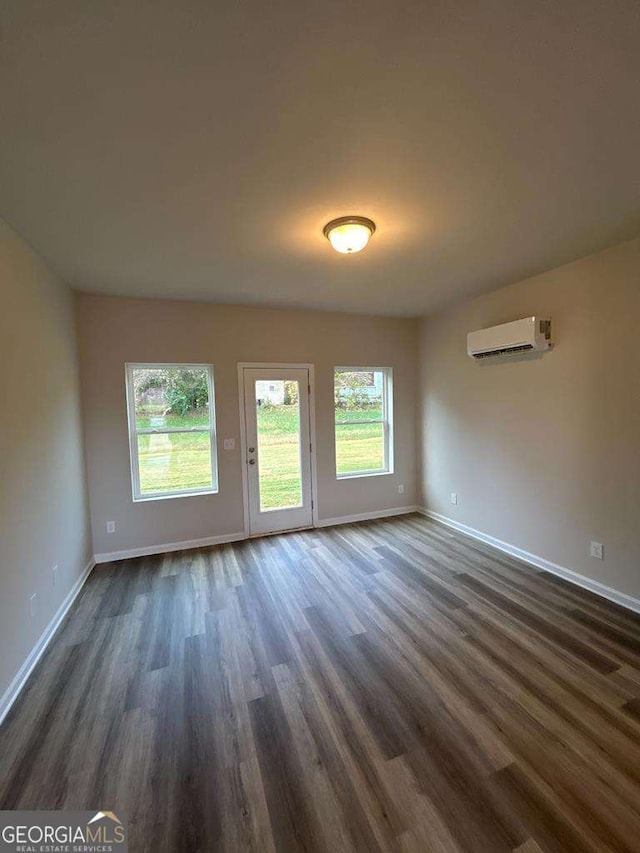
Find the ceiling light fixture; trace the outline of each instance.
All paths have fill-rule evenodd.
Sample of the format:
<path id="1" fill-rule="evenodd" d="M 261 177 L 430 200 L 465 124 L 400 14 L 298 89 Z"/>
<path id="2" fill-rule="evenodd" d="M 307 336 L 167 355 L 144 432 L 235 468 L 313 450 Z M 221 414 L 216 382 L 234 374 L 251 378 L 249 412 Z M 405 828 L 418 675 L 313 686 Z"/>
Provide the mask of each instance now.
<path id="1" fill-rule="evenodd" d="M 365 248 L 376 229 L 375 223 L 369 218 L 358 216 L 347 216 L 332 220 L 324 227 L 323 232 L 335 250 L 341 253 L 356 253 Z"/>

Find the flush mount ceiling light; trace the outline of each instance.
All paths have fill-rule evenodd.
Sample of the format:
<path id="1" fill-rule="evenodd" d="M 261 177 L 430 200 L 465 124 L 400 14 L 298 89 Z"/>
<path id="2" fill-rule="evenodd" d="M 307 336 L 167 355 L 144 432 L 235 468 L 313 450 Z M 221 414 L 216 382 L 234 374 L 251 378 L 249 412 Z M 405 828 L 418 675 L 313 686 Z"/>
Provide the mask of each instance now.
<path id="1" fill-rule="evenodd" d="M 335 250 L 341 253 L 355 253 L 360 251 L 366 246 L 376 229 L 375 223 L 366 217 L 356 216 L 347 216 L 332 220 L 324 227 L 323 232 Z"/>

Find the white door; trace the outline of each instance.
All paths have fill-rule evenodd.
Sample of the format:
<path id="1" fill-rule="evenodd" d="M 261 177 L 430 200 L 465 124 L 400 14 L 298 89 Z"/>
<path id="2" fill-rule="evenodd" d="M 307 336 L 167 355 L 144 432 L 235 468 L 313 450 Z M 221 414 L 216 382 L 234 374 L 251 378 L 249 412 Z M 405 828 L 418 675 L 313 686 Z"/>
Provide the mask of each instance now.
<path id="1" fill-rule="evenodd" d="M 310 441 L 310 389 L 308 369 L 279 367 L 275 368 L 243 368 L 246 441 L 245 460 L 247 475 L 250 536 L 312 526 L 311 446 Z"/>

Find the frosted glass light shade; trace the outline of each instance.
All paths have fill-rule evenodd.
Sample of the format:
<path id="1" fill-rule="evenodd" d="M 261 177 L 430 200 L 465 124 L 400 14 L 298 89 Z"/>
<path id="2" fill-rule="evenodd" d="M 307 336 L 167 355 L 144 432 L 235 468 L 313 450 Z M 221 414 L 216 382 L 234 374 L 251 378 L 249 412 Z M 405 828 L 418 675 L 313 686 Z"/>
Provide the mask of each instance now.
<path id="1" fill-rule="evenodd" d="M 365 248 L 376 227 L 372 220 L 362 217 L 343 217 L 332 221 L 324 227 L 323 232 L 335 250 L 341 253 L 349 254 L 358 252 Z"/>

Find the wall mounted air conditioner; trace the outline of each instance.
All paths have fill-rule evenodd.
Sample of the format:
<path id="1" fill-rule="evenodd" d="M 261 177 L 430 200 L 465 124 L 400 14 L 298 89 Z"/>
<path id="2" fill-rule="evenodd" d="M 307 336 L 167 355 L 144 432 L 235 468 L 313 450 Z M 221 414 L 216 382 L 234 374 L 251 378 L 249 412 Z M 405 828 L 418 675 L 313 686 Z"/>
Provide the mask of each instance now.
<path id="1" fill-rule="evenodd" d="M 468 355 L 477 360 L 491 357 L 506 356 L 520 353 L 525 354 L 529 352 L 542 352 L 551 349 L 551 322 L 549 318 L 528 317 L 515 321 L 468 333 L 467 338 L 467 347 Z"/>

